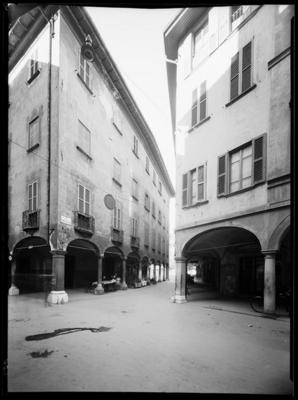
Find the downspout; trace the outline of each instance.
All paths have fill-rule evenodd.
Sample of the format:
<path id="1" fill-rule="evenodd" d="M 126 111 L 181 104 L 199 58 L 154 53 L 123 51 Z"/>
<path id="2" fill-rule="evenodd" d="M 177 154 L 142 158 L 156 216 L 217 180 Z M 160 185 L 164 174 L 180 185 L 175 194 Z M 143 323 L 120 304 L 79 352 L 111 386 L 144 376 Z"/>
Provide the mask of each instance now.
<path id="1" fill-rule="evenodd" d="M 52 95 L 51 91 L 52 75 L 52 40 L 54 36 L 54 21 L 52 17 L 49 21 L 49 60 L 48 83 L 48 161 L 47 184 L 47 235 L 48 243 L 50 243 L 50 204 L 51 196 L 50 198 L 51 190 L 50 186 L 51 182 L 51 99 Z"/>

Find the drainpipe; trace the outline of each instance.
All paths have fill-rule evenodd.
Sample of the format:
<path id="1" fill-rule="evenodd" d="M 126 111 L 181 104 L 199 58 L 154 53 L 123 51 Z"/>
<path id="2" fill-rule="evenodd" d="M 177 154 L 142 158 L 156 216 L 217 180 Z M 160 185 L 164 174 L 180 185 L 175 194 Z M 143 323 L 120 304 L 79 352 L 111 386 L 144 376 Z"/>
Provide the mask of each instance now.
<path id="1" fill-rule="evenodd" d="M 49 21 L 49 61 L 48 84 L 48 162 L 47 185 L 47 238 L 49 244 L 50 238 L 50 194 L 51 188 L 50 190 L 51 176 L 51 94 L 52 72 L 52 40 L 54 36 L 54 20 L 52 17 Z"/>

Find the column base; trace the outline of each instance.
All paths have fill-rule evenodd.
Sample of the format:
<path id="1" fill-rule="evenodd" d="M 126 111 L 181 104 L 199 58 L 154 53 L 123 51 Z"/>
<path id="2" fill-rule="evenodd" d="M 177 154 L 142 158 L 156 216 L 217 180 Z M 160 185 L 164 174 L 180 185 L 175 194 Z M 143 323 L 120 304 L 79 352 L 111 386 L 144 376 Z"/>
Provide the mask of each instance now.
<path id="1" fill-rule="evenodd" d="M 174 303 L 183 304 L 181 303 L 186 303 L 187 301 L 185 296 L 181 295 L 175 295 L 170 298 L 170 302 Z"/>
<path id="2" fill-rule="evenodd" d="M 64 291 L 51 291 L 48 296 L 47 301 L 48 303 L 55 304 L 64 304 L 68 302 L 68 294 Z"/>
<path id="3" fill-rule="evenodd" d="M 127 282 L 122 282 L 121 287 L 122 290 L 127 290 L 128 288 L 127 284 L 125 283 Z"/>
<path id="4" fill-rule="evenodd" d="M 94 294 L 96 295 L 100 295 L 104 294 L 104 290 L 102 284 L 98 284 L 96 288 L 94 290 Z"/>
<path id="5" fill-rule="evenodd" d="M 19 295 L 19 290 L 13 283 L 9 289 L 8 295 L 9 294 L 11 296 L 15 296 Z"/>

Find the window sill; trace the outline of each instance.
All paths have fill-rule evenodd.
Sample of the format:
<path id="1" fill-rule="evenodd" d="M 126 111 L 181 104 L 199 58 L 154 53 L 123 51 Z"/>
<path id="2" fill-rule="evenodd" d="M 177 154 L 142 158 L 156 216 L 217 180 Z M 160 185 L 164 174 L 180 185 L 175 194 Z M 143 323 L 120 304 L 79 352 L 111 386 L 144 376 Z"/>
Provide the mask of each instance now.
<path id="1" fill-rule="evenodd" d="M 212 117 L 209 116 L 200 121 L 188 130 L 188 133 L 191 133 L 192 131 L 206 122 Z"/>
<path id="2" fill-rule="evenodd" d="M 81 146 L 76 145 L 76 148 L 85 156 L 90 160 L 92 160 L 92 157 L 80 147 Z"/>
<path id="3" fill-rule="evenodd" d="M 262 185 L 266 183 L 266 182 L 264 179 L 263 181 L 255 183 L 255 184 L 243 189 L 241 189 L 237 191 L 225 194 L 219 195 L 217 195 L 217 198 L 222 198 L 222 197 L 226 198 L 249 191 L 260 185 Z"/>
<path id="4" fill-rule="evenodd" d="M 27 85 L 29 85 L 39 76 L 40 72 L 40 70 L 37 70 L 27 81 Z"/>
<path id="5" fill-rule="evenodd" d="M 122 185 L 117 179 L 113 177 L 112 179 L 114 183 L 115 183 L 120 187 L 122 187 Z"/>
<path id="6" fill-rule="evenodd" d="M 132 194 L 132 198 L 136 201 L 138 201 L 138 198 L 133 195 Z"/>
<path id="7" fill-rule="evenodd" d="M 243 92 L 239 95 L 235 97 L 229 102 L 224 106 L 227 107 L 228 107 L 238 100 L 243 97 L 254 89 L 255 89 L 257 85 L 255 84 L 253 85 L 245 91 Z"/>
<path id="8" fill-rule="evenodd" d="M 150 209 L 145 206 L 144 205 L 145 210 L 149 212 L 150 212 Z"/>
<path id="9" fill-rule="evenodd" d="M 27 149 L 27 153 L 29 153 L 33 151 L 40 146 L 39 143 L 36 143 L 36 144 Z"/>
<path id="10" fill-rule="evenodd" d="M 150 176 L 150 174 L 149 170 L 146 169 L 146 173 Z"/>
<path id="11" fill-rule="evenodd" d="M 95 95 L 94 94 L 93 92 L 83 79 L 79 73 L 77 71 L 77 75 L 78 77 L 85 87 L 89 92 L 91 95 Z"/>
<path id="12" fill-rule="evenodd" d="M 156 219 L 156 216 L 152 214 L 152 218 Z"/>
<path id="13" fill-rule="evenodd" d="M 203 201 L 199 201 L 191 205 L 185 206 L 181 208 L 183 209 L 187 209 L 192 208 L 203 205 L 209 203 L 209 200 L 201 200 Z"/>

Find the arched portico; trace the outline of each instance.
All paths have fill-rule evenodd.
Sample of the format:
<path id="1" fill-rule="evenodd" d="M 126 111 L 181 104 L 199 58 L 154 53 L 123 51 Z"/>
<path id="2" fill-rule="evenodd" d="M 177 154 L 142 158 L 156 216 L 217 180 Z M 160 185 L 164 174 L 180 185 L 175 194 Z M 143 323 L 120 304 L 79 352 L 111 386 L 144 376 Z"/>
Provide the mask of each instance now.
<path id="1" fill-rule="evenodd" d="M 121 249 L 116 246 L 111 246 L 104 251 L 102 276 L 104 280 L 118 279 L 120 278 L 122 282 L 121 285 L 122 289 L 127 289 L 126 278 L 126 259 Z"/>
<path id="2" fill-rule="evenodd" d="M 68 244 L 65 256 L 65 288 L 68 289 L 85 288 L 90 286 L 92 282 L 97 281 L 98 275 L 98 260 L 100 256 L 100 251 L 96 245 L 87 239 L 75 239 Z"/>
<path id="3" fill-rule="evenodd" d="M 197 277 L 217 290 L 220 295 L 225 296 L 245 296 L 250 295 L 262 288 L 263 282 L 262 270 L 263 268 L 263 259 L 260 242 L 254 234 L 246 229 L 233 226 L 226 226 L 205 231 L 191 238 L 185 245 L 180 256 L 176 258 L 176 294 L 178 302 L 186 301 L 184 288 L 180 294 L 177 288 L 186 285 L 187 262 L 192 262 L 197 268 Z"/>
<path id="4" fill-rule="evenodd" d="M 135 283 L 142 280 L 142 267 L 140 262 L 140 258 L 139 254 L 135 251 L 131 251 L 127 256 L 126 269 L 126 282 L 129 288 L 130 287 L 135 287 Z"/>
<path id="5" fill-rule="evenodd" d="M 19 241 L 14 247 L 11 259 L 11 286 L 9 290 L 9 295 L 16 295 L 20 293 L 26 293 L 43 291 L 45 287 L 44 285 L 50 281 L 52 270 L 52 256 L 50 250 L 51 249 L 44 238 L 36 236 L 30 236 Z"/>

